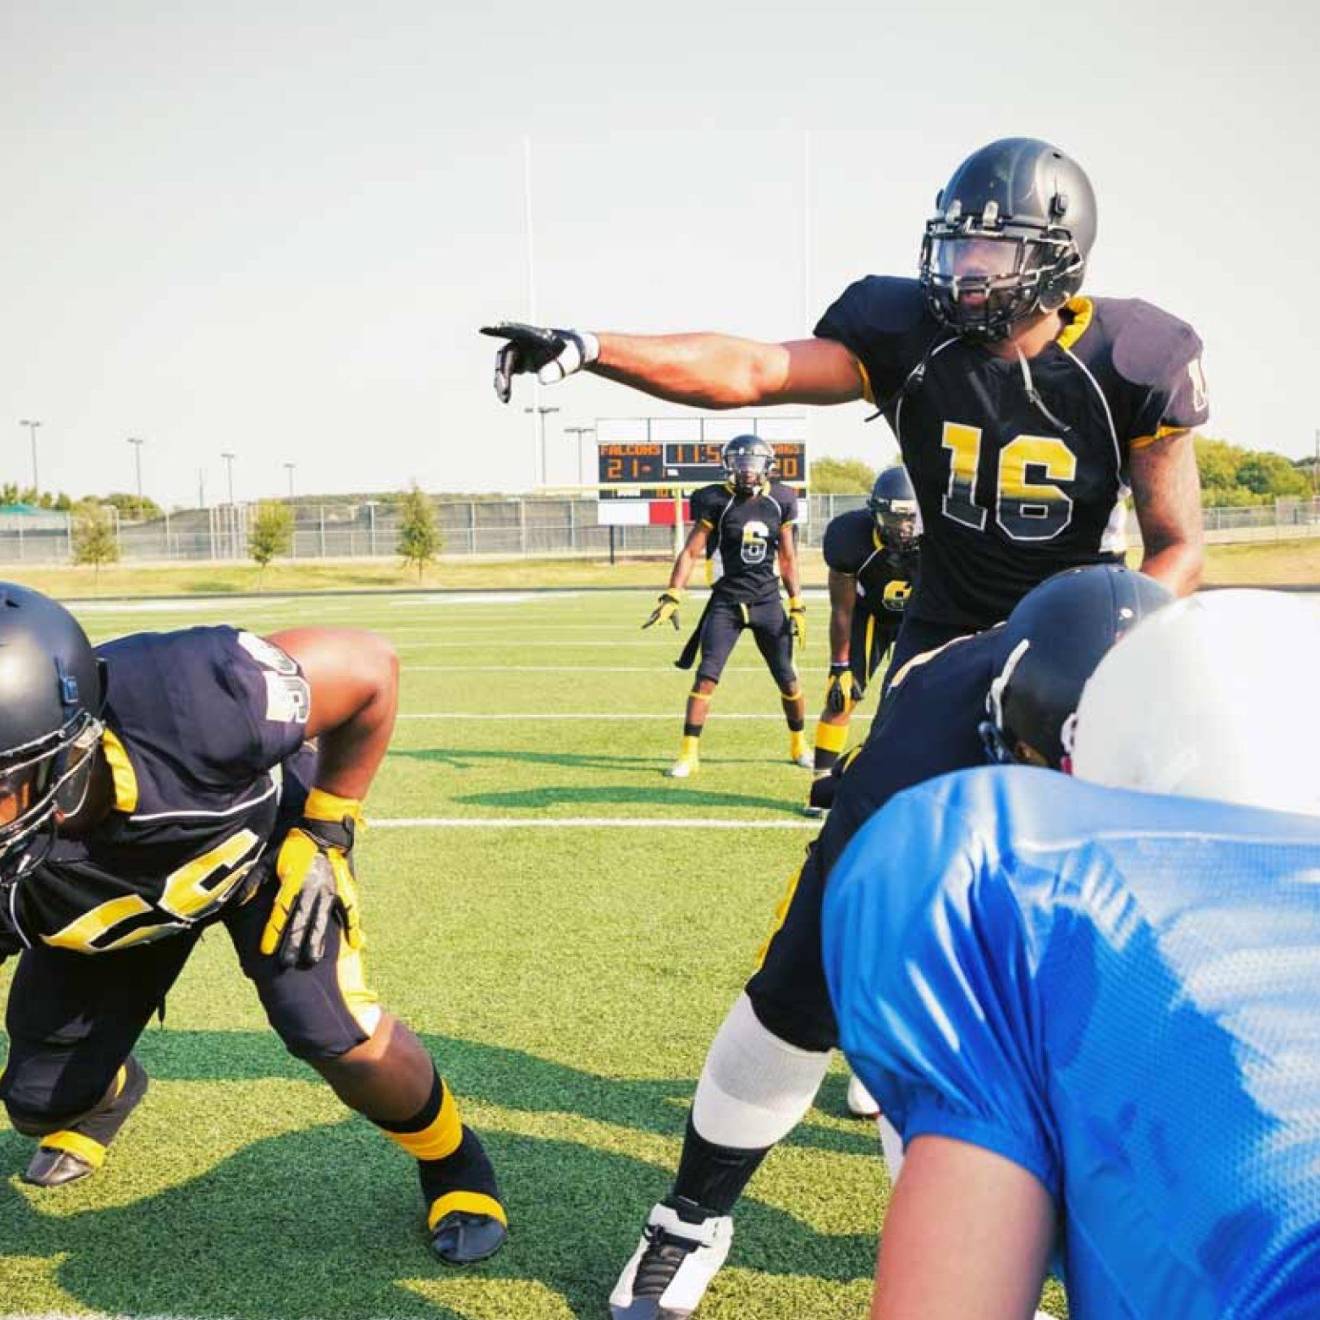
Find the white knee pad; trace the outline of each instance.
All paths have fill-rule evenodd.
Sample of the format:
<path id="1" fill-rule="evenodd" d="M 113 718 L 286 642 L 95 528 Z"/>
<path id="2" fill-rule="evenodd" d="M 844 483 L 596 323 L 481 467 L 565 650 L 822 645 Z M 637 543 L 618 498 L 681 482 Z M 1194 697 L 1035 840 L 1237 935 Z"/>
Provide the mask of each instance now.
<path id="1" fill-rule="evenodd" d="M 831 1053 L 804 1050 L 789 1044 L 767 1030 L 756 1017 L 749 997 L 743 992 L 723 1022 L 707 1054 L 693 1104 L 692 1120 L 698 1134 L 711 1143 L 741 1149 L 758 1149 L 774 1145 L 793 1130 L 810 1107 L 827 1069 Z"/>

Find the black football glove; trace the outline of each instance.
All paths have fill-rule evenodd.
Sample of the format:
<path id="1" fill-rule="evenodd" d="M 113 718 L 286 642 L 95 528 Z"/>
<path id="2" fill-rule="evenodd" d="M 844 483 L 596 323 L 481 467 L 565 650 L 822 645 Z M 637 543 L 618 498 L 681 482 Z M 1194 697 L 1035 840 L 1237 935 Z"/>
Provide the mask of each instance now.
<path id="1" fill-rule="evenodd" d="M 590 332 L 534 326 L 523 323 L 507 321 L 480 328 L 480 333 L 508 341 L 497 351 L 494 372 L 494 389 L 500 401 L 506 404 L 510 401 L 513 375 L 534 372 L 542 384 L 554 384 L 598 359 L 600 351 L 598 338 Z"/>
<path id="2" fill-rule="evenodd" d="M 676 589 L 667 589 L 658 597 L 658 603 L 645 622 L 641 625 L 644 630 L 656 624 L 669 620 L 677 631 L 680 627 L 678 608 L 681 602 L 681 595 Z"/>
<path id="3" fill-rule="evenodd" d="M 826 703 L 828 709 L 835 714 L 842 714 L 862 699 L 863 691 L 847 662 L 832 662 L 828 679 Z"/>
<path id="4" fill-rule="evenodd" d="M 362 944 L 355 880 L 351 860 L 355 829 L 361 818 L 358 803 L 313 789 L 308 798 L 302 821 L 287 834 L 279 850 L 276 865 L 279 888 L 259 946 L 263 955 L 278 954 L 281 967 L 312 967 L 323 957 L 331 919 L 339 919 L 347 945 L 356 951 Z"/>

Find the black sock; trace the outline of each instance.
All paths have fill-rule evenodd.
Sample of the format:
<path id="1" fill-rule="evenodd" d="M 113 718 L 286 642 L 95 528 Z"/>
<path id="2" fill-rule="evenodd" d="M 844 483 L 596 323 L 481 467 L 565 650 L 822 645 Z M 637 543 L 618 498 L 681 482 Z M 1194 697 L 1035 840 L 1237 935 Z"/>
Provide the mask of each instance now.
<path id="1" fill-rule="evenodd" d="M 679 1167 L 671 1195 L 664 1202 L 686 1219 L 729 1214 L 748 1182 L 772 1147 L 748 1149 L 724 1147 L 708 1141 L 697 1132 L 689 1114 Z M 689 1214 L 684 1214 L 684 1200 Z"/>

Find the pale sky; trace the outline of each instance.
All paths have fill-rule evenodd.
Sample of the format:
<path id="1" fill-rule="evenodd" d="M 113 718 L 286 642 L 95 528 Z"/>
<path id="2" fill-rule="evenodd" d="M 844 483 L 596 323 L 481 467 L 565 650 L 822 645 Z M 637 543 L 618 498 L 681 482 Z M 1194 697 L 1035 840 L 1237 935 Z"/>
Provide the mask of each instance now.
<path id="1" fill-rule="evenodd" d="M 532 483 L 532 389 L 523 378 L 509 409 L 489 389 L 493 342 L 476 336 L 481 322 L 530 313 L 523 142 L 530 138 L 536 313 L 545 323 L 637 331 L 720 329 L 768 339 L 802 337 L 846 283 L 864 273 L 915 274 L 921 230 L 938 190 L 961 157 L 995 136 L 1049 138 L 1082 162 L 1098 192 L 1100 223 L 1086 291 L 1146 298 L 1191 321 L 1204 339 L 1214 435 L 1295 456 L 1312 453 L 1320 417 L 1313 381 L 1320 363 L 1320 264 L 1311 232 L 1320 216 L 1316 8 L 1289 4 L 1122 3 L 1091 6 L 823 4 L 505 4 L 151 3 L 0 0 L 0 299 L 0 479 L 31 481 L 29 438 L 18 419 L 38 418 L 40 484 L 74 493 L 133 488 L 132 436 L 144 437 L 144 491 L 163 503 L 195 503 L 200 468 L 210 501 L 224 496 L 223 450 L 232 450 L 238 498 L 284 493 L 291 461 L 299 492 L 394 489 L 414 478 L 431 490 L 524 490 Z M 551 483 L 575 481 L 575 443 L 561 427 L 677 409 L 582 375 L 545 391 Z M 813 411 L 805 428 L 813 453 L 883 460 L 894 451 L 889 431 L 859 404 Z"/>

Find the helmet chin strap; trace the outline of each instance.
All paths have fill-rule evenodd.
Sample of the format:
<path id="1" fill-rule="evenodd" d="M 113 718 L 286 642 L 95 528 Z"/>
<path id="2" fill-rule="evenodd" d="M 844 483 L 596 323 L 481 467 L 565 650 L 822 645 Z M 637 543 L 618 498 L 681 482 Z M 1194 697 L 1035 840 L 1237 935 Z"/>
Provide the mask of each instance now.
<path id="1" fill-rule="evenodd" d="M 1025 391 L 1029 402 L 1064 436 L 1073 435 L 1073 428 L 1055 416 L 1045 403 L 1035 387 L 1028 360 L 1019 345 L 1015 341 L 1013 346 L 1018 358 Z"/>

